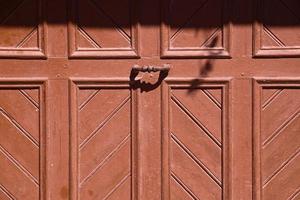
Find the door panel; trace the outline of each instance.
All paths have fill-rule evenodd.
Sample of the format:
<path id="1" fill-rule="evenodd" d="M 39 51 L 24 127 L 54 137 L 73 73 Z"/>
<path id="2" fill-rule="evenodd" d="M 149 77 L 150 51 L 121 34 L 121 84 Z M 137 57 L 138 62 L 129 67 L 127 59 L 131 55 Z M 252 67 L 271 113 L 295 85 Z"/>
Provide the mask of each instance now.
<path id="1" fill-rule="evenodd" d="M 164 24 L 162 28 L 162 56 L 165 57 L 229 57 L 229 44 L 228 5 L 228 0 L 198 1 L 172 1 L 164 0 L 163 17 Z"/>
<path id="2" fill-rule="evenodd" d="M 2 199 L 40 199 L 44 196 L 43 186 L 44 188 L 45 176 L 44 172 L 45 170 L 45 132 L 43 126 L 43 115 L 44 111 L 43 96 L 43 87 L 42 83 L 17 83 L 1 82 L 0 89 L 0 164 L 1 168 L 0 173 L 0 191 Z"/>
<path id="3" fill-rule="evenodd" d="M 75 199 L 130 199 L 134 198 L 135 184 L 134 180 L 135 176 L 135 156 L 136 152 L 135 148 L 136 144 L 134 124 L 134 102 L 132 93 L 126 84 L 122 85 L 118 85 L 113 83 L 101 84 L 89 84 L 88 82 L 72 83 L 73 91 L 72 117 L 74 115 L 73 126 L 78 128 L 71 130 L 71 155 L 72 164 L 70 167 L 72 174 L 72 197 Z"/>
<path id="4" fill-rule="evenodd" d="M 228 195 L 226 189 L 228 186 L 228 162 L 227 158 L 229 154 L 228 149 L 229 149 L 227 141 L 228 136 L 226 119 L 227 111 L 226 104 L 228 96 L 227 87 L 227 83 L 207 83 L 203 82 L 201 86 L 193 87 L 179 82 L 175 84 L 170 83 L 168 93 L 168 103 L 164 102 L 169 108 L 169 118 L 170 124 L 169 131 L 164 133 L 163 138 L 163 145 L 164 154 L 166 160 L 164 164 L 165 170 L 164 178 L 166 182 L 164 191 L 167 193 L 167 199 L 205 199 L 224 199 Z"/>
<path id="5" fill-rule="evenodd" d="M 299 189 L 300 185 L 299 181 L 300 165 L 300 158 L 299 151 L 300 147 L 299 126 L 300 102 L 299 81 L 287 80 L 273 80 L 269 83 L 265 83 L 261 80 L 257 80 L 255 87 L 256 100 L 255 111 L 256 116 L 255 119 L 256 124 L 254 133 L 255 163 L 254 167 L 256 184 L 256 199 L 299 199 Z M 281 186 L 285 184 L 285 188 Z"/>
<path id="6" fill-rule="evenodd" d="M 45 57 L 44 35 L 44 31 L 43 18 L 44 12 L 42 2 L 41 0 L 19 1 L 16 0 L 12 1 L 1 1 L 0 22 L 1 22 L 0 33 L 1 37 L 0 42 L 0 57 Z M 23 25 L 21 27 L 15 26 L 20 23 Z"/>
<path id="7" fill-rule="evenodd" d="M 72 25 L 69 26 L 69 49 L 71 57 L 127 57 L 138 57 L 138 43 L 137 39 L 138 29 L 136 23 L 136 14 L 135 1 L 133 0 L 119 1 L 91 0 L 87 1 L 83 0 L 73 1 L 72 10 Z"/>
<path id="8" fill-rule="evenodd" d="M 287 56 L 293 56 L 300 55 L 299 47 L 300 45 L 299 36 L 300 32 L 299 21 L 300 17 L 299 12 L 299 1 L 295 0 L 284 1 L 280 0 L 273 1 L 267 0 L 257 0 L 257 16 L 260 23 L 257 23 L 255 28 L 256 32 L 255 37 L 255 45 L 256 43 L 255 52 L 255 56 L 267 56 L 272 57 L 276 56 L 280 57 Z"/>

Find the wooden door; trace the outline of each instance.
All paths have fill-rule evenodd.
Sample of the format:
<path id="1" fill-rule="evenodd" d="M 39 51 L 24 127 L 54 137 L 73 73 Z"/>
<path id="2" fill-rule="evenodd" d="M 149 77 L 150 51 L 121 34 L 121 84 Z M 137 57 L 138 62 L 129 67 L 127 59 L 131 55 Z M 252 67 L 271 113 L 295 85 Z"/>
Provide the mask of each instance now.
<path id="1" fill-rule="evenodd" d="M 184 200 L 189 199 L 228 200 L 300 200 L 300 124 L 299 120 L 300 104 L 300 47 L 299 0 L 247 0 L 243 1 L 225 0 L 75 0 L 18 0 L 0 1 L 0 189 L 0 199 L 43 200 L 58 199 L 84 200 L 95 199 Z M 133 70 L 134 66 L 142 71 Z"/>

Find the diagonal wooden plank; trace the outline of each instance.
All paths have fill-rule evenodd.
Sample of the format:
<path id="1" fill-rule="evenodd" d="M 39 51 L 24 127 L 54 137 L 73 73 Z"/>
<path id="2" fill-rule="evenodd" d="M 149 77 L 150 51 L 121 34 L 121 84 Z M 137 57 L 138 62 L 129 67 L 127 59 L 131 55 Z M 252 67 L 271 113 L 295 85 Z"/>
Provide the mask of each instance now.
<path id="1" fill-rule="evenodd" d="M 300 158 L 299 153 L 298 151 L 298 156 L 295 157 L 285 166 L 283 170 L 282 170 L 273 177 L 271 181 L 270 181 L 263 187 L 262 198 L 267 200 L 278 199 L 288 199 L 294 192 L 300 188 L 300 183 L 298 177 L 300 173 Z"/>
<path id="2" fill-rule="evenodd" d="M 191 189 L 187 187 L 189 186 L 186 186 L 182 180 L 179 180 L 181 179 L 177 177 L 173 171 L 171 174 L 172 181 L 173 179 L 177 186 L 178 186 L 192 199 L 196 200 L 200 200 L 191 190 Z"/>
<path id="3" fill-rule="evenodd" d="M 214 143 L 221 148 L 222 146 L 222 145 L 218 138 L 217 138 L 206 128 L 204 124 L 199 121 L 199 119 L 192 114 L 177 98 L 173 95 L 172 94 L 171 98 L 176 105 L 186 114 L 201 128 Z"/>
<path id="4" fill-rule="evenodd" d="M 265 33 L 276 43 L 280 46 L 283 47 L 285 47 L 286 46 L 283 41 L 280 40 L 268 27 L 264 26 L 263 28 L 264 32 Z"/>
<path id="5" fill-rule="evenodd" d="M 170 170 L 176 174 L 194 194 L 196 194 L 198 198 L 203 199 L 221 199 L 222 195 L 222 187 L 211 178 L 202 168 L 183 151 L 181 150 L 179 146 L 172 141 L 170 144 Z"/>
<path id="6" fill-rule="evenodd" d="M 220 142 L 222 139 L 222 110 L 221 110 L 216 106 L 214 104 L 204 93 L 199 90 L 195 90 L 192 96 L 189 94 L 186 89 L 173 89 L 172 92 L 171 99 L 175 99 L 177 104 L 182 107 L 185 111 L 189 111 L 192 115 L 196 119 L 201 122 L 202 125 L 205 126 L 206 130 L 209 130 L 210 134 L 216 139 Z"/>
<path id="7" fill-rule="evenodd" d="M 201 89 L 203 90 L 214 99 L 215 99 L 215 100 L 220 106 L 221 108 L 222 106 L 222 102 L 223 96 L 222 98 L 223 90 L 220 88 L 209 88 L 205 89 Z"/>
<path id="8" fill-rule="evenodd" d="M 186 148 L 192 152 L 194 156 L 198 158 L 203 164 L 213 172 L 214 172 L 215 176 L 221 179 L 222 173 L 221 167 L 222 159 L 222 149 L 212 141 L 202 129 L 188 117 L 185 113 L 180 110 L 176 104 L 172 102 L 170 106 L 171 106 L 172 118 L 170 127 L 171 127 L 170 131 Z"/>
<path id="9" fill-rule="evenodd" d="M 181 149 L 184 153 L 206 173 L 219 187 L 222 187 L 222 183 L 221 182 L 211 170 L 200 160 L 181 142 L 174 134 L 171 134 L 172 141 Z"/>
<path id="10" fill-rule="evenodd" d="M 218 27 L 222 27 L 222 5 L 221 7 L 222 2 L 218 0 L 210 0 L 204 6 L 201 11 L 196 13 L 194 17 L 188 22 L 188 24 L 184 26 L 170 42 L 169 40 L 169 45 L 171 49 L 191 49 L 189 50 L 196 49 L 216 49 L 219 53 L 223 49 L 224 39 L 222 31 L 215 32 Z M 170 22 L 171 28 L 170 30 L 171 34 L 180 26 L 181 20 L 177 17 L 171 16 L 175 19 Z M 208 13 L 215 13 L 208 18 L 207 17 Z M 196 7 L 200 4 L 195 2 L 194 7 Z M 191 13 L 194 8 L 192 6 Z M 180 13 L 182 12 L 177 8 Z M 197 2 L 202 2 L 201 0 Z"/>
<path id="11" fill-rule="evenodd" d="M 39 176 L 39 148 L 37 147 L 29 140 L 14 126 L 5 118 L 0 113 L 0 145 L 4 149 L 16 160 L 33 175 L 37 180 Z"/>
<path id="12" fill-rule="evenodd" d="M 78 108 L 82 107 L 83 103 L 84 105 L 86 101 L 90 101 L 91 95 L 92 95 L 99 90 L 101 89 L 97 88 L 79 88 L 77 91 L 77 102 Z"/>
<path id="13" fill-rule="evenodd" d="M 283 91 L 283 89 L 279 89 L 281 90 L 277 90 L 265 100 L 264 101 L 262 104 L 262 108 L 263 110 L 267 108 L 267 106 L 271 104 L 278 96 L 279 98 L 279 96 Z M 269 91 L 269 90 L 270 89 L 266 90 Z"/>
<path id="14" fill-rule="evenodd" d="M 268 145 L 275 139 L 277 138 L 280 133 L 281 133 L 291 124 L 300 116 L 300 108 L 299 110 L 295 110 L 297 111 L 289 117 L 288 116 L 287 120 L 280 125 L 277 130 L 274 131 L 268 138 L 263 141 L 262 146 L 262 148 L 267 148 Z"/>
<path id="15" fill-rule="evenodd" d="M 11 90 L 0 90 L 0 112 L 5 114 L 18 129 L 22 130 L 25 135 L 32 139 L 37 146 L 39 145 L 40 133 L 40 113 L 38 109 L 30 102 L 24 98 L 24 95 L 20 93 L 16 88 Z"/>
<path id="16" fill-rule="evenodd" d="M 100 49 L 101 48 L 102 48 L 100 44 L 98 43 L 100 42 L 95 41 L 82 27 L 78 26 L 77 29 L 78 31 L 81 35 L 83 37 L 93 46 L 96 48 Z"/>
<path id="17" fill-rule="evenodd" d="M 201 90 L 207 97 L 208 98 L 221 110 L 222 108 L 221 102 L 220 102 L 207 90 Z"/>
<path id="18" fill-rule="evenodd" d="M 300 125 L 300 118 L 297 118 L 279 134 L 266 146 L 262 150 L 261 154 L 262 166 L 261 165 L 262 173 L 262 178 L 263 180 L 267 179 L 287 161 L 293 154 L 299 150 L 300 146 L 300 139 L 299 135 Z"/>
<path id="19" fill-rule="evenodd" d="M 120 199 L 125 200 L 132 200 L 134 194 L 132 192 L 132 183 L 131 174 L 113 193 L 108 196 L 106 200 L 116 200 Z"/>
<path id="20" fill-rule="evenodd" d="M 34 27 L 17 45 L 16 44 L 16 48 L 24 47 L 22 46 L 27 43 L 37 32 L 38 34 L 38 27 Z"/>
<path id="21" fill-rule="evenodd" d="M 130 106 L 128 102 L 113 118 L 109 120 L 109 121 L 84 147 L 79 150 L 80 156 L 80 162 L 83 164 L 80 164 L 80 177 L 84 177 L 88 175 L 102 160 L 110 154 L 112 150 L 116 148 L 120 143 L 122 141 L 126 138 L 131 131 Z"/>
<path id="22" fill-rule="evenodd" d="M 5 199 L 3 198 L 6 198 L 10 200 L 16 200 L 16 199 L 12 193 L 7 190 L 4 186 L 5 185 L 0 184 L 0 193 L 2 193 L 3 195 L 0 194 L 0 199 L 3 200 Z"/>
<path id="23" fill-rule="evenodd" d="M 125 200 L 132 200 L 134 195 L 132 189 L 132 180 L 130 175 L 119 187 L 118 187 L 116 191 L 115 191 L 106 199 L 104 200 L 116 200 L 120 199 Z"/>
<path id="24" fill-rule="evenodd" d="M 109 192 L 114 189 L 121 179 L 129 173 L 131 173 L 131 144 L 129 140 L 112 156 L 106 161 L 104 165 L 93 174 L 87 181 L 80 185 L 80 199 L 103 199 Z M 101 190 L 98 189 L 101 188 Z"/>
<path id="25" fill-rule="evenodd" d="M 95 7 L 94 3 L 90 0 L 87 1 L 83 0 L 79 0 L 77 5 L 78 7 L 78 13 L 77 24 L 96 42 L 103 48 L 108 49 L 122 48 L 131 49 L 132 47 L 132 42 L 130 37 L 129 41 L 127 36 L 124 32 L 126 28 L 117 26 L 101 11 Z M 76 45 L 79 49 L 86 50 L 90 49 L 91 51 L 93 47 L 88 46 L 81 40 L 80 44 Z M 112 27 L 110 28 L 95 28 L 95 24 L 100 27 Z M 77 39 L 79 39 L 80 35 L 77 35 Z M 111 2 L 108 3 L 111 4 Z M 130 28 L 127 29 L 130 30 Z M 130 25 L 126 26 L 127 27 Z"/>
<path id="26" fill-rule="evenodd" d="M 14 127 L 18 130 L 19 130 L 19 134 L 20 133 L 26 138 L 37 148 L 39 148 L 39 142 L 27 131 L 13 118 L 3 109 L 0 106 L 0 114 L 6 118 L 12 125 Z"/>
<path id="27" fill-rule="evenodd" d="M 289 88 L 285 88 L 281 93 L 276 99 L 263 110 L 261 110 L 261 141 L 264 141 L 277 131 L 280 126 L 286 122 L 288 118 L 290 118 L 294 113 L 295 115 L 295 111 L 299 111 L 300 107 L 299 101 L 300 97 L 300 91 L 297 89 Z"/>
<path id="28" fill-rule="evenodd" d="M 97 90 L 93 91 L 84 101 L 83 100 L 79 106 L 79 110 L 81 110 L 95 97 L 100 91 L 101 90 Z"/>
<path id="29" fill-rule="evenodd" d="M 209 43 L 215 39 L 216 39 L 216 38 L 221 31 L 222 33 L 222 29 L 219 27 L 217 28 L 216 28 L 208 38 L 203 42 L 202 43 L 200 46 L 201 47 L 208 47 L 206 46 L 210 44 Z"/>
<path id="30" fill-rule="evenodd" d="M 126 104 L 130 100 L 130 96 L 129 96 L 123 100 L 106 118 L 88 135 L 80 144 L 79 147 L 81 149 L 86 145 L 98 134 L 100 129 L 101 129 L 117 114 Z"/>
<path id="31" fill-rule="evenodd" d="M 126 136 L 111 152 L 111 153 L 106 156 L 86 177 L 81 180 L 80 185 L 82 185 L 86 183 L 95 173 L 108 163 L 110 159 L 120 151 L 128 142 L 131 136 L 130 135 L 130 134 Z"/>
<path id="32" fill-rule="evenodd" d="M 83 109 L 79 111 L 78 118 L 78 122 L 79 144 L 87 141 L 88 138 L 91 138 L 91 134 L 95 134 L 103 125 L 103 123 L 115 113 L 120 107 L 123 104 L 130 98 L 129 90 L 104 89 L 92 98 L 92 99 Z"/>
<path id="33" fill-rule="evenodd" d="M 103 200 L 107 200 L 108 199 L 122 186 L 128 179 L 129 178 L 131 177 L 131 173 L 129 173 L 125 176 L 123 176 L 125 177 L 121 179 L 119 183 L 117 183 L 115 187 L 109 192 L 108 193 L 103 199 Z"/>
<path id="34" fill-rule="evenodd" d="M 297 158 L 300 154 L 300 148 L 298 148 L 298 150 L 293 154 L 285 161 L 282 164 L 278 169 L 274 171 L 274 173 L 269 176 L 265 181 L 264 179 L 263 187 L 266 187 L 272 180 L 273 179 L 283 171 L 284 171 L 287 166 L 296 159 L 297 159 Z"/>
<path id="35" fill-rule="evenodd" d="M 210 1 L 206 0 L 205 0 L 190 16 L 186 21 L 186 22 L 181 25 L 170 37 L 170 41 L 174 41 L 176 38 L 180 33 L 189 23 L 198 12 Z"/>
<path id="36" fill-rule="evenodd" d="M 27 94 L 30 98 L 31 99 L 38 105 L 40 104 L 40 89 L 38 88 L 30 88 L 26 89 L 20 89 L 23 91 Z"/>
<path id="37" fill-rule="evenodd" d="M 19 90 L 19 91 L 23 96 L 23 97 L 31 103 L 33 104 L 31 105 L 34 105 L 38 110 L 39 108 L 39 104 L 40 103 L 36 102 L 36 100 L 31 97 L 25 90 Z"/>
<path id="38" fill-rule="evenodd" d="M 296 200 L 300 198 L 300 187 L 294 192 L 293 192 L 287 200 Z"/>
<path id="39" fill-rule="evenodd" d="M 0 151 L 10 162 L 14 164 L 14 166 L 20 170 L 25 175 L 37 186 L 39 186 L 39 182 L 27 169 L 23 166 L 8 152 L 1 146 L 0 147 Z"/>
<path id="40" fill-rule="evenodd" d="M 131 43 L 131 36 L 127 34 L 127 32 L 121 28 L 119 24 L 111 17 L 110 16 L 110 15 L 106 13 L 104 9 L 103 9 L 93 0 L 89 0 L 89 2 L 91 2 L 94 7 L 98 9 L 95 9 L 99 12 L 100 12 L 105 16 L 112 22 L 110 23 L 113 23 L 117 31 L 122 35 L 125 40 L 127 40 L 127 42 Z"/>
<path id="41" fill-rule="evenodd" d="M 5 186 L 16 198 L 17 199 L 38 199 L 39 197 L 39 186 L 33 179 L 28 176 L 31 176 L 27 174 L 16 165 L 9 155 L 5 155 L 0 149 L 0 166 L 6 166 L 0 169 L 0 176 L 1 184 L 5 184 Z"/>

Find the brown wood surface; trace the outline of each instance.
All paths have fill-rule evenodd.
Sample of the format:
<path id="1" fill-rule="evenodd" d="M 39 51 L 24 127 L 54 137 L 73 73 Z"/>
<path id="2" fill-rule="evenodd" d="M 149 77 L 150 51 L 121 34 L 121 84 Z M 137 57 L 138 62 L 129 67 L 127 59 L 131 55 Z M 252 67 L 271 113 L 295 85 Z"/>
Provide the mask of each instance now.
<path id="1" fill-rule="evenodd" d="M 113 0 L 0 0 L 0 200 L 61 200 L 65 199 L 76 200 L 104 199 L 133 200 L 300 200 L 300 4 L 298 0 Z M 163 67 L 166 63 L 171 67 L 168 73 L 131 71 L 134 65 Z"/>

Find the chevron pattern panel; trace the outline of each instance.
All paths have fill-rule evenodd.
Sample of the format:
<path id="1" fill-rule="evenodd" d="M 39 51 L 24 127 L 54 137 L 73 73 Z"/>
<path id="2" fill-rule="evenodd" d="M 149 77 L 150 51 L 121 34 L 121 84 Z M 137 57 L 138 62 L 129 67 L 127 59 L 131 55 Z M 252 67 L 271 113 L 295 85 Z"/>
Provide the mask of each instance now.
<path id="1" fill-rule="evenodd" d="M 262 200 L 295 200 L 300 198 L 300 178 L 299 180 L 300 169 L 300 90 L 299 84 L 298 87 L 261 87 L 260 112 L 260 132 L 256 133 L 255 137 L 257 137 L 256 144 L 257 161 L 256 177 L 258 181 L 260 194 L 258 198 Z"/>
<path id="2" fill-rule="evenodd" d="M 225 24 L 227 15 L 224 8 L 228 5 L 226 0 L 191 0 L 185 1 L 177 0 L 167 1 L 164 9 L 165 11 L 165 20 L 167 25 L 164 28 L 163 41 L 164 39 L 164 55 L 167 56 L 173 52 L 175 57 L 177 51 L 180 56 L 183 52 L 183 56 L 228 56 L 227 48 L 228 38 L 228 28 Z"/>
<path id="3" fill-rule="evenodd" d="M 109 0 L 74 0 L 74 5 L 76 8 L 73 13 L 74 13 L 76 25 L 72 26 L 71 28 L 73 32 L 71 44 L 72 52 L 71 56 L 81 55 L 88 56 L 104 57 L 107 56 L 136 56 L 135 35 L 136 35 L 135 28 L 132 24 L 133 18 L 133 0 L 115 0 L 111 1 Z"/>
<path id="4" fill-rule="evenodd" d="M 260 24 L 257 28 L 257 33 L 256 37 L 257 42 L 256 53 L 264 55 L 269 53 L 270 54 L 281 56 L 285 56 L 300 55 L 300 25 L 299 27 L 300 19 L 300 2 L 296 0 L 260 0 L 259 3 L 259 11 L 258 9 Z"/>
<path id="5" fill-rule="evenodd" d="M 41 4 L 40 0 L 16 0 L 8 1 L 2 0 L 0 5 L 0 56 L 43 56 L 44 47 L 43 46 L 43 28 L 40 24 L 41 19 L 42 21 L 41 12 Z"/>
<path id="6" fill-rule="evenodd" d="M 41 141 L 42 140 L 40 130 L 40 95 L 39 89 L 33 88 L 1 88 L 0 91 L 0 166 L 6 166 L 1 168 L 0 173 L 0 199 L 3 200 L 19 199 L 26 200 L 39 200 L 41 195 L 40 188 L 42 179 L 41 174 Z"/>
<path id="7" fill-rule="evenodd" d="M 132 144 L 131 121 L 131 97 L 129 89 L 104 89 L 99 88 L 95 89 L 78 89 L 78 146 L 77 150 L 78 156 L 78 199 L 86 200 L 91 199 L 131 199 L 132 171 Z"/>
<path id="8" fill-rule="evenodd" d="M 223 170 L 224 142 L 222 125 L 223 101 L 223 93 L 222 88 L 204 88 L 202 89 L 196 89 L 191 92 L 186 89 L 172 89 L 171 93 L 170 110 L 171 124 L 169 140 L 170 174 L 170 199 L 175 200 L 180 199 L 184 200 L 193 199 L 200 199 L 221 200 L 223 197 L 224 179 Z"/>

